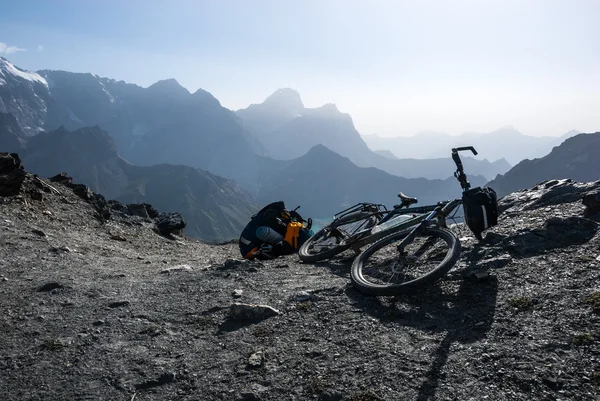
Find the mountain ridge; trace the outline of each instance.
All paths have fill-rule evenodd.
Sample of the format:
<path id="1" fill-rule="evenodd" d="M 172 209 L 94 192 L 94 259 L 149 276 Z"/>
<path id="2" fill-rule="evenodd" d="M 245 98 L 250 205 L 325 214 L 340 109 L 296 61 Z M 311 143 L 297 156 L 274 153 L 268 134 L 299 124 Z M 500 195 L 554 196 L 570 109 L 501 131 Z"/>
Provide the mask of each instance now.
<path id="1" fill-rule="evenodd" d="M 397 176 L 409 178 L 423 177 L 431 179 L 452 177 L 453 164 L 450 158 L 450 148 L 446 149 L 444 156 L 445 161 L 431 160 L 416 162 L 411 158 L 403 158 L 397 159 L 388 157 L 371 150 L 355 127 L 351 115 L 340 111 L 334 103 L 327 103 L 319 107 L 307 108 L 302 105 L 299 93 L 292 89 L 278 89 L 262 103 L 252 105 L 245 109 L 236 110 L 236 114 L 252 128 L 265 147 L 270 157 L 282 160 L 290 160 L 305 154 L 313 145 L 322 144 L 340 155 L 347 156 L 360 167 L 375 167 Z M 511 166 L 504 160 L 500 159 L 496 164 L 472 160 L 470 165 L 475 165 L 478 172 L 490 179 L 499 173 L 506 172 Z M 289 107 L 287 100 L 278 105 L 277 100 L 288 95 L 296 99 L 293 107 Z"/>
<path id="2" fill-rule="evenodd" d="M 467 143 L 471 144 L 482 154 L 474 158 L 479 159 L 484 157 L 490 160 L 496 161 L 504 158 L 509 164 L 514 165 L 525 159 L 544 156 L 554 147 L 569 137 L 576 135 L 580 131 L 572 130 L 558 137 L 550 136 L 538 137 L 525 135 L 520 132 L 512 125 L 508 125 L 489 132 L 478 133 L 467 132 L 457 135 L 453 135 L 437 132 L 422 132 L 406 137 L 381 137 L 375 134 L 361 135 L 370 148 L 389 150 L 400 158 L 408 157 L 423 159 L 442 157 L 449 148 L 463 146 Z"/>
<path id="3" fill-rule="evenodd" d="M 86 127 L 71 131 L 61 127 L 54 131 L 41 133 L 29 139 L 25 150 L 20 151 L 22 162 L 31 172 L 48 177 L 64 171 L 74 178 L 76 182 L 85 184 L 94 192 L 103 194 L 105 197 L 126 203 L 149 203 L 166 212 L 181 212 L 187 223 L 186 231 L 189 235 L 206 240 L 226 240 L 237 237 L 249 218 L 258 209 L 250 195 L 243 190 L 236 182 L 190 166 L 161 163 L 150 166 L 138 166 L 124 159 L 118 151 L 116 144 L 108 133 L 98 126 Z"/>
<path id="4" fill-rule="evenodd" d="M 600 155 L 600 132 L 594 133 L 581 133 L 566 139 L 559 145 L 554 147 L 550 153 L 540 158 L 524 160 L 504 174 L 497 177 L 486 184 L 496 189 L 500 196 L 533 186 L 543 181 L 557 179 L 571 179 L 586 182 L 600 179 L 600 158 L 596 155 Z"/>

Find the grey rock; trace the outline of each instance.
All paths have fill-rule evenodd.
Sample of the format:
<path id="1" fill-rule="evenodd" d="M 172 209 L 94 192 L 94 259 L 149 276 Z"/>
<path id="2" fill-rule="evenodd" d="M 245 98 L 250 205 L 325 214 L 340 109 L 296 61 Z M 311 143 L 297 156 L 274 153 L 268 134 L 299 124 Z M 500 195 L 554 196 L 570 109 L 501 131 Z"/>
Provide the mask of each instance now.
<path id="1" fill-rule="evenodd" d="M 155 223 L 159 234 L 164 235 L 168 235 L 180 232 L 182 230 L 186 227 L 186 223 L 180 213 L 161 213 L 156 219 Z"/>
<path id="2" fill-rule="evenodd" d="M 261 320 L 279 315 L 280 313 L 279 311 L 267 305 L 251 304 L 235 303 L 230 306 L 229 315 L 232 319 L 237 320 Z"/>
<path id="3" fill-rule="evenodd" d="M 116 302 L 112 302 L 107 305 L 111 308 L 116 308 L 126 306 L 127 306 L 131 303 L 128 301 L 114 301 Z"/>
<path id="4" fill-rule="evenodd" d="M 592 191 L 585 194 L 582 199 L 582 203 L 587 207 L 586 212 L 589 214 L 594 214 L 600 212 L 600 191 Z"/>
<path id="5" fill-rule="evenodd" d="M 13 196 L 18 194 L 25 179 L 26 173 L 24 169 L 20 157 L 15 153 L 10 153 L 2 152 L 0 155 L 0 196 Z"/>
<path id="6" fill-rule="evenodd" d="M 325 390 L 321 395 L 320 393 L 318 400 L 321 401 L 339 401 L 343 400 L 343 396 L 344 395 L 339 392 L 332 390 Z"/>
<path id="7" fill-rule="evenodd" d="M 250 355 L 249 359 L 248 360 L 248 367 L 251 368 L 257 368 L 261 367 L 264 363 L 264 353 L 261 351 L 257 351 Z"/>
<path id="8" fill-rule="evenodd" d="M 259 268 L 263 268 L 264 266 L 262 263 L 245 259 L 238 259 L 233 258 L 225 260 L 221 266 L 216 267 L 217 270 L 225 270 L 238 269 L 244 267 L 248 268 L 248 271 L 251 271 L 251 269 L 256 272 Z"/>
<path id="9" fill-rule="evenodd" d="M 178 265 L 167 268 L 160 271 L 161 274 L 169 274 L 175 272 L 188 271 L 192 271 L 193 269 L 190 265 L 184 264 L 180 265 Z"/>
<path id="10" fill-rule="evenodd" d="M 61 284 L 57 282 L 49 282 L 37 287 L 36 291 L 39 292 L 48 292 L 57 289 L 59 289 L 65 287 Z"/>
<path id="11" fill-rule="evenodd" d="M 237 289 L 232 292 L 232 296 L 235 298 L 239 298 L 242 297 L 243 291 L 244 290 L 238 289 Z"/>
<path id="12" fill-rule="evenodd" d="M 305 291 L 301 291 L 300 293 L 296 294 L 293 298 L 293 300 L 299 302 L 303 302 L 308 301 L 312 299 L 312 295 L 309 292 Z"/>
<path id="13" fill-rule="evenodd" d="M 173 382 L 176 378 L 176 374 L 171 372 L 161 374 L 157 379 L 152 380 L 148 380 L 144 382 L 135 385 L 135 389 L 145 389 L 159 386 L 167 384 Z"/>

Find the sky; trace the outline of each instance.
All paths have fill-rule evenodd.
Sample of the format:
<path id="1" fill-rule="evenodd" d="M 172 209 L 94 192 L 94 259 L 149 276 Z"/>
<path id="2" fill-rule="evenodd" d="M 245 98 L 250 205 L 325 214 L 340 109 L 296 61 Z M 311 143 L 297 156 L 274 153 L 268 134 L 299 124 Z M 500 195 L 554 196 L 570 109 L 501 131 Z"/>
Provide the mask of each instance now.
<path id="1" fill-rule="evenodd" d="M 600 0 L 455 0 L 451 1 L 357 0 L 186 0 L 20 1 L 0 0 L 0 55 L 22 68 L 30 70 L 51 69 L 85 72 L 147 86 L 161 79 L 174 78 L 191 92 L 201 88 L 212 93 L 227 108 L 234 110 L 261 102 L 278 88 L 290 87 L 299 91 L 307 108 L 334 102 L 340 111 L 350 114 L 359 133 L 383 136 L 410 136 L 422 131 L 443 132 L 454 135 L 464 132 L 489 132 L 509 124 L 525 134 L 559 136 L 572 129 L 584 132 L 600 132 Z"/>

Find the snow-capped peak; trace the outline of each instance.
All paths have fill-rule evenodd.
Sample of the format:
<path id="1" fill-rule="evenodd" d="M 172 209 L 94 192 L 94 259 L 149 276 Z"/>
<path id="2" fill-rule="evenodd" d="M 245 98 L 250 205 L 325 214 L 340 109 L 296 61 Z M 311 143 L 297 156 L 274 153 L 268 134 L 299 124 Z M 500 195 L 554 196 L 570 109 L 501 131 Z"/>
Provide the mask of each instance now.
<path id="1" fill-rule="evenodd" d="M 5 76 L 3 77 L 8 78 L 11 76 L 15 78 L 19 78 L 27 80 L 31 82 L 39 82 L 48 87 L 48 84 L 45 79 L 38 74 L 34 72 L 30 72 L 22 70 L 15 66 L 4 58 L 0 57 L 0 75 Z M 6 82 L 4 79 L 0 79 L 0 85 Z"/>

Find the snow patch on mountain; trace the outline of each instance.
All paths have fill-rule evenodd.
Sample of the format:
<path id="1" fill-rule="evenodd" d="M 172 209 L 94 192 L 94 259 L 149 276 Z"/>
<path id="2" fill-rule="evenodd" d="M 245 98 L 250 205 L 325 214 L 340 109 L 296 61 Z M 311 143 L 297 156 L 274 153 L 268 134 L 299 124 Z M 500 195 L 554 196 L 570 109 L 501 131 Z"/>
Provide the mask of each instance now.
<path id="1" fill-rule="evenodd" d="M 106 88 L 104 84 L 100 79 L 100 77 L 96 76 L 97 79 L 98 77 L 98 82 L 101 86 L 102 87 L 102 91 L 108 96 L 109 100 L 111 103 L 115 103 L 115 99 Z"/>
<path id="2" fill-rule="evenodd" d="M 34 72 L 29 72 L 21 70 L 6 60 L 7 59 L 0 58 L 0 74 L 6 77 L 6 73 L 10 74 L 15 77 L 27 80 L 33 82 L 39 82 L 48 87 L 48 84 L 45 79 L 38 74 Z"/>

